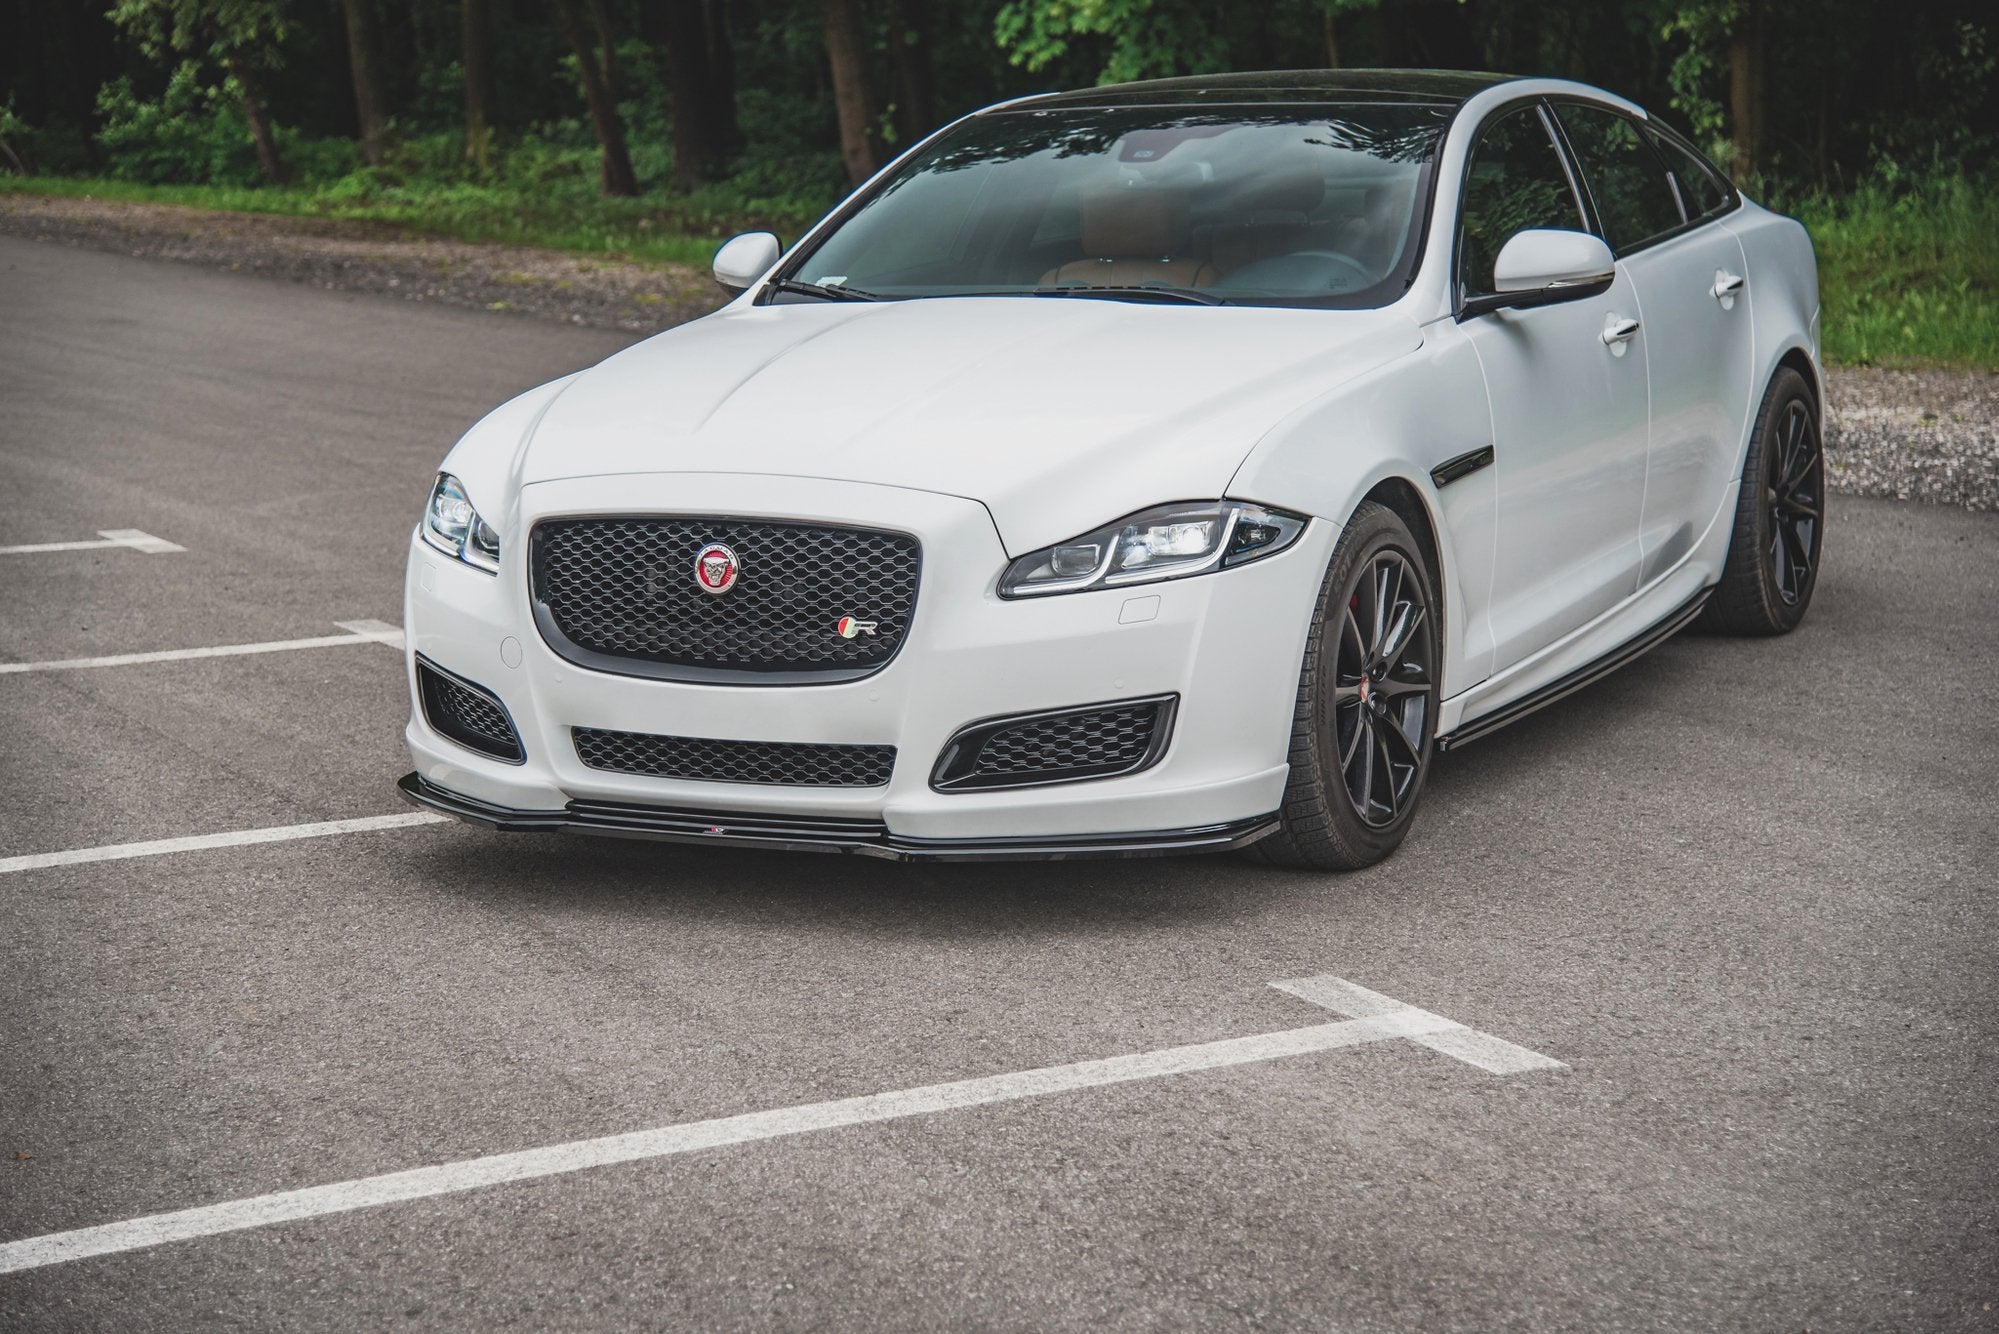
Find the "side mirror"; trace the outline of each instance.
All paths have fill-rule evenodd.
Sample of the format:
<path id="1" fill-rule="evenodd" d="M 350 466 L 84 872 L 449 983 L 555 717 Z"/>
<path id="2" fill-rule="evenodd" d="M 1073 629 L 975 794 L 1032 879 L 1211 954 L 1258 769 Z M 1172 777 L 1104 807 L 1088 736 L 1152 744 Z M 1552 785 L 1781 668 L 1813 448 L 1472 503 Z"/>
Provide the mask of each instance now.
<path id="1" fill-rule="evenodd" d="M 1494 264 L 1494 280 L 1498 291 L 1466 299 L 1463 313 L 1468 316 L 1506 308 L 1539 306 L 1596 296 L 1608 290 L 1615 278 L 1615 259 L 1607 245 L 1595 235 L 1570 230 L 1532 229 L 1518 232 L 1504 244 Z"/>
<path id="2" fill-rule="evenodd" d="M 713 276 L 722 287 L 736 293 L 745 291 L 777 262 L 781 254 L 780 242 L 776 236 L 767 232 L 754 232 L 735 236 L 720 247 L 713 260 Z"/>

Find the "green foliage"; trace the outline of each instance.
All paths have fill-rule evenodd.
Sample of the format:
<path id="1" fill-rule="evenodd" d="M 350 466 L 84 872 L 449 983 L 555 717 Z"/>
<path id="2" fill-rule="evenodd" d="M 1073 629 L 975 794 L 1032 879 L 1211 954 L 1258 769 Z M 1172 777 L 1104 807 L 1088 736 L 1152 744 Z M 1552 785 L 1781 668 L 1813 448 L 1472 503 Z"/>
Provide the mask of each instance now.
<path id="1" fill-rule="evenodd" d="M 1101 84 L 1181 74 L 1216 72 L 1226 67 L 1227 47 L 1195 0 L 1009 0 L 994 17 L 994 37 L 1013 63 L 1037 73 L 1066 56 L 1073 40 L 1086 37 L 1110 37 L 1109 54 L 1098 77 Z"/>
<path id="2" fill-rule="evenodd" d="M 227 83 L 206 83 L 196 62 L 189 60 L 177 64 L 162 95 L 153 101 L 138 98 L 129 79 L 121 76 L 99 92 L 98 109 L 104 123 L 97 138 L 109 173 L 117 179 L 149 183 L 180 182 L 249 185 L 259 180 L 259 168 L 234 88 Z"/>
<path id="3" fill-rule="evenodd" d="M 143 53 L 159 62 L 171 54 L 205 54 L 220 58 L 234 52 L 273 53 L 290 31 L 287 0 L 118 0 L 109 12 L 110 19 L 137 40 Z"/>
<path id="4" fill-rule="evenodd" d="M 1658 27 L 1658 36 L 1676 53 L 1667 71 L 1667 81 L 1672 91 L 1671 104 L 1685 119 L 1694 140 L 1720 160 L 1726 161 L 1727 117 L 1718 89 L 1727 80 L 1726 41 L 1744 15 L 1744 0 L 1665 0 L 1663 20 Z"/>
<path id="5" fill-rule="evenodd" d="M 1876 181 L 1846 197 L 1803 200 L 1792 206 L 1810 230 L 1818 252 L 1823 306 L 1823 343 L 1825 358 L 1837 363 L 1879 365 L 1928 364 L 1999 367 L 1999 245 L 1999 199 L 1989 182 L 1946 174 L 1891 184 Z"/>
<path id="6" fill-rule="evenodd" d="M 30 173 L 66 174 L 88 171 L 92 164 L 90 142 L 82 130 L 71 124 L 56 122 L 40 126 L 32 125 L 17 115 L 11 105 L 0 105 L 0 138 Z M 12 162 L 0 160 L 0 174 L 12 169 Z"/>

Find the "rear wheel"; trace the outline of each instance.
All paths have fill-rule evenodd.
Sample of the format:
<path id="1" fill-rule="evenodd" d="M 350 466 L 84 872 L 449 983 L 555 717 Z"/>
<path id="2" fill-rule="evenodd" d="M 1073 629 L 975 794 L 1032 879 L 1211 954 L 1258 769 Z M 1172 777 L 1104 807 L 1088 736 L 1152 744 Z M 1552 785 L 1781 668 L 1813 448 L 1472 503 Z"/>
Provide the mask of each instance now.
<path id="1" fill-rule="evenodd" d="M 1700 622 L 1703 628 L 1735 635 L 1775 635 L 1789 632 L 1801 622 L 1813 596 L 1823 539 L 1825 504 L 1825 470 L 1818 409 L 1808 384 L 1796 370 L 1781 368 L 1768 387 L 1746 458 L 1730 547 L 1720 580 Z"/>
<path id="2" fill-rule="evenodd" d="M 1413 535 L 1399 517 L 1384 507 L 1365 502 L 1351 519 L 1336 546 L 1317 605 L 1303 663 L 1296 705 L 1281 830 L 1251 848 L 1259 859 L 1278 865 L 1327 870 L 1353 870 L 1375 863 L 1399 847 L 1413 818 L 1433 752 L 1440 666 L 1436 582 Z"/>

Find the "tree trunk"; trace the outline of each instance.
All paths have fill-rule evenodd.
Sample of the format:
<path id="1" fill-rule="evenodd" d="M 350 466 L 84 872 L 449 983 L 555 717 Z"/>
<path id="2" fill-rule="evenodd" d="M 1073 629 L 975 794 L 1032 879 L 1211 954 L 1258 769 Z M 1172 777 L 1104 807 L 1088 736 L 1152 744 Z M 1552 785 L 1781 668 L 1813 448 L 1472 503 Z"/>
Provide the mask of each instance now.
<path id="1" fill-rule="evenodd" d="M 282 161 L 266 109 L 260 82 L 248 65 L 238 54 L 231 52 L 224 61 L 238 85 L 245 118 L 254 142 L 261 172 L 269 185 L 280 185 L 288 181 L 288 173 Z"/>
<path id="2" fill-rule="evenodd" d="M 602 53 L 601 64 L 602 75 L 607 93 L 614 107 L 620 101 L 621 92 L 616 70 L 616 51 L 610 12 L 607 0 L 591 0 L 591 13 L 597 41 Z"/>
<path id="3" fill-rule="evenodd" d="M 351 72 L 363 159 L 370 167 L 382 164 L 385 133 L 385 104 L 381 89 L 379 20 L 372 0 L 343 0 Z"/>
<path id="4" fill-rule="evenodd" d="M 861 184 L 878 169 L 880 159 L 874 131 L 874 111 L 867 87 L 860 16 L 857 0 L 822 0 L 827 51 L 843 157 L 852 184 Z"/>
<path id="5" fill-rule="evenodd" d="M 934 24 L 931 0 L 892 0 L 890 11 L 890 42 L 897 86 L 896 129 L 903 148 L 926 136 L 937 125 L 933 47 Z"/>
<path id="6" fill-rule="evenodd" d="M 1326 68 L 1336 70 L 1342 68 L 1336 16 L 1329 8 L 1322 15 L 1323 40 Z"/>
<path id="7" fill-rule="evenodd" d="M 719 155 L 715 140 L 707 56 L 708 40 L 703 0 L 665 0 L 658 11 L 663 33 L 664 59 L 674 153 L 672 187 L 681 192 L 693 191 L 708 183 Z"/>
<path id="8" fill-rule="evenodd" d="M 639 192 L 630 161 L 621 119 L 610 94 L 576 0 L 554 0 L 555 15 L 577 58 L 586 102 L 601 149 L 600 166 L 600 186 L 605 195 L 634 196 Z"/>
<path id="9" fill-rule="evenodd" d="M 724 158 L 741 152 L 745 146 L 736 111 L 736 83 L 733 37 L 730 26 L 728 0 L 704 0 L 704 8 L 708 82 L 708 102 L 717 153 Z"/>
<path id="10" fill-rule="evenodd" d="M 461 50 L 465 97 L 466 130 L 465 160 L 483 175 L 490 167 L 491 114 L 494 98 L 493 84 L 491 19 L 487 0 L 461 0 Z"/>
<path id="11" fill-rule="evenodd" d="M 1733 174 L 1738 184 L 1748 184 L 1761 169 L 1763 157 L 1763 41 L 1760 7 L 1752 0 L 1731 34 L 1729 56 L 1730 80 L 1730 107 L 1733 130 Z"/>

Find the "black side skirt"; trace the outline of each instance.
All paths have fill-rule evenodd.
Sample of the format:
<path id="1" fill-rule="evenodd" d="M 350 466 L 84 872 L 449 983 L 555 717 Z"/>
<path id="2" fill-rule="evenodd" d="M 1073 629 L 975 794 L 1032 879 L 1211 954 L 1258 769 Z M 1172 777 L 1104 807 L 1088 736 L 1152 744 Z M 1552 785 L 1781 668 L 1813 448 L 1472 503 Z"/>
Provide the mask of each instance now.
<path id="1" fill-rule="evenodd" d="M 506 831 L 563 831 L 770 850 L 848 853 L 899 861 L 1069 860 L 1142 857 L 1224 851 L 1248 845 L 1277 831 L 1276 813 L 1230 823 L 1182 829 L 1111 834 L 983 840 L 923 839 L 895 836 L 880 821 L 827 817 L 692 811 L 629 804 L 576 800 L 559 810 L 521 810 L 491 805 L 433 784 L 413 772 L 398 781 L 399 792 L 412 804 L 481 826 Z"/>
<path id="2" fill-rule="evenodd" d="M 1616 671 L 1671 637 L 1698 616 L 1714 590 L 1705 587 L 1647 631 L 1604 656 L 1491 713 L 1477 717 L 1436 740 L 1437 750 L 1443 751 L 1462 746 L 1518 720 Z"/>

